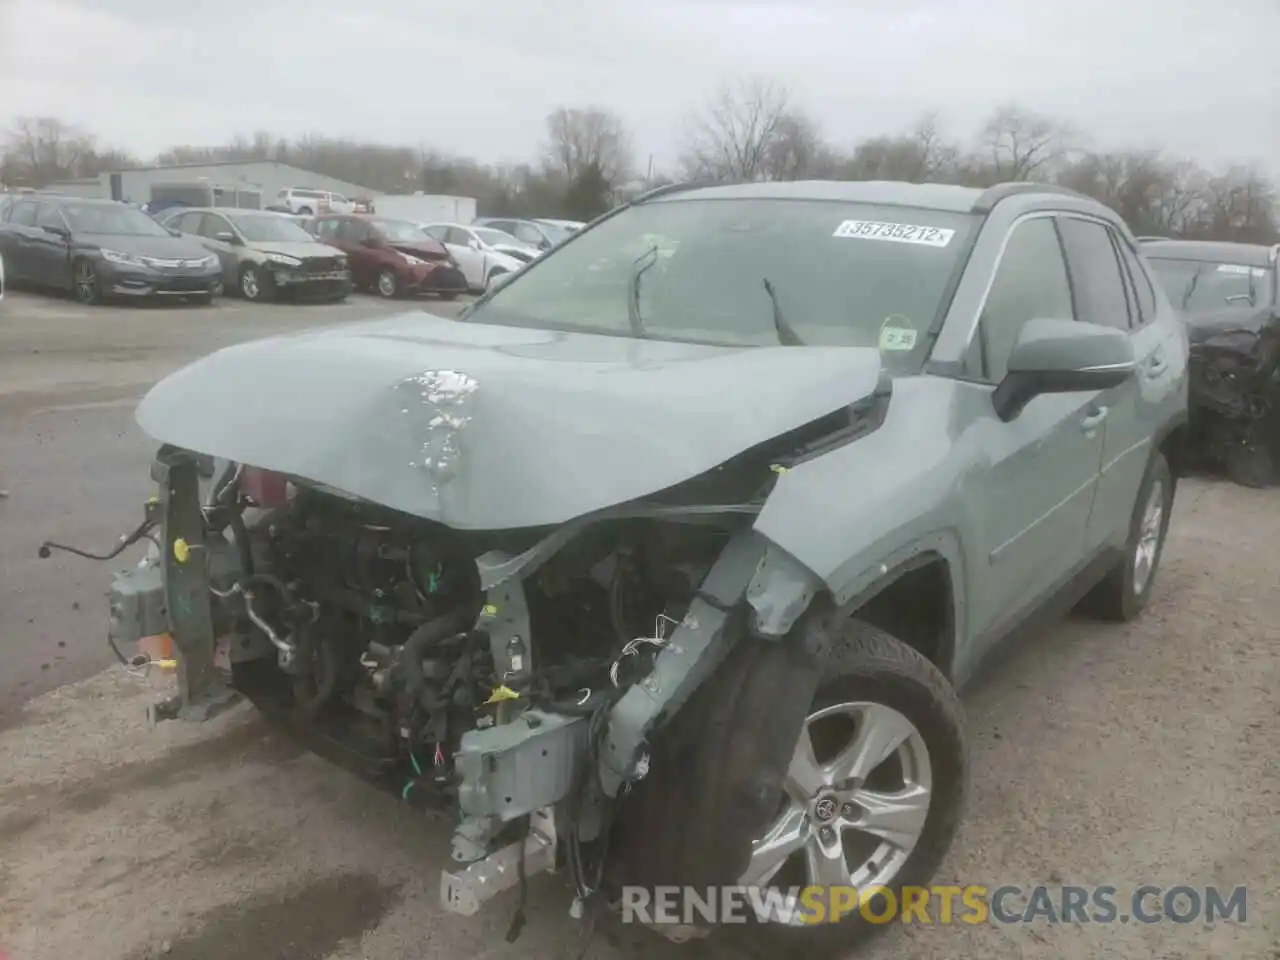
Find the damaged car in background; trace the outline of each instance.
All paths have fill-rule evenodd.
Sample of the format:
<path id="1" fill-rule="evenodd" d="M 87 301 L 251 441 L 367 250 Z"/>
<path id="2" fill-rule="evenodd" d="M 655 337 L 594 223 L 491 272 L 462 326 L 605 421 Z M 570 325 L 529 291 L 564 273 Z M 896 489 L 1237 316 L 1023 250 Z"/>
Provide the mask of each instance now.
<path id="1" fill-rule="evenodd" d="M 1205 466 L 1223 470 L 1232 481 L 1251 487 L 1266 487 L 1280 481 L 1280 278 L 1276 267 L 1280 246 L 1147 238 L 1140 245 L 1173 305 L 1181 311 L 1189 332 L 1191 425 L 1188 452 Z"/>
<path id="2" fill-rule="evenodd" d="M 797 898 L 806 886 L 896 889 L 929 881 L 951 844 L 965 805 L 968 753 L 958 690 L 997 643 L 1035 613 L 1079 602 L 1107 619 L 1136 618 L 1150 599 L 1176 487 L 1168 461 L 1186 423 L 1186 335 L 1117 216 L 1092 200 L 1047 185 L 1009 184 L 982 191 L 935 185 L 819 182 L 659 189 L 597 221 L 478 300 L 454 322 L 419 312 L 229 346 L 169 376 L 142 400 L 136 419 L 160 445 L 151 473 L 159 486 L 141 524 L 111 555 L 147 536 L 158 546 L 111 582 L 110 638 L 116 648 L 166 634 L 177 659 L 177 695 L 154 706 L 153 718 L 210 718 L 243 695 L 327 756 L 412 803 L 446 809 L 457 817 L 442 903 L 466 915 L 537 873 L 560 868 L 574 890 L 573 913 L 616 904 L 623 887 L 746 885 L 774 890 L 746 927 L 708 922 L 659 929 L 672 940 L 715 934 L 834 955 L 874 928 L 855 911 L 818 924 Z M 202 490 L 198 457 L 218 457 L 216 473 Z"/>

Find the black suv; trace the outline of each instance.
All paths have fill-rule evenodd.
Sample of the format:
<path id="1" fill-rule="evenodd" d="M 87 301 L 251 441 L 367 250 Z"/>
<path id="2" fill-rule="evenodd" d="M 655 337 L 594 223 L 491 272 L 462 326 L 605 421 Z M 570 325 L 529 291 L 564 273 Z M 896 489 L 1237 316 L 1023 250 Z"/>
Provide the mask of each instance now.
<path id="1" fill-rule="evenodd" d="M 108 298 L 176 297 L 208 304 L 222 289 L 220 261 L 197 243 L 168 230 L 139 210 L 120 202 L 47 195 L 28 195 L 12 201 L 0 216 L 0 252 L 10 282 L 23 281 L 36 286 L 71 291 L 82 303 L 93 304 Z"/>

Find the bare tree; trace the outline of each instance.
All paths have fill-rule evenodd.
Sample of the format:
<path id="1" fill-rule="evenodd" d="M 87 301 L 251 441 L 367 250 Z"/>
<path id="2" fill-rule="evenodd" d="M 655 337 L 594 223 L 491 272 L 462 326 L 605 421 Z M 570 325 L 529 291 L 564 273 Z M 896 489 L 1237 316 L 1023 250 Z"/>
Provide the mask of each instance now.
<path id="1" fill-rule="evenodd" d="M 990 167 L 990 173 L 996 182 L 1043 179 L 1052 174 L 1054 166 L 1065 157 L 1072 132 L 1068 126 L 1045 116 L 1011 105 L 1004 105 L 983 125 L 980 135 L 980 147 Z"/>
<path id="2" fill-rule="evenodd" d="M 779 117 L 772 136 L 766 144 L 761 166 L 762 178 L 770 180 L 795 180 L 818 175 L 827 164 L 828 151 L 815 122 L 806 115 L 793 111 L 787 111 Z"/>
<path id="3" fill-rule="evenodd" d="M 944 181 L 952 177 L 961 154 L 960 147 L 947 141 L 942 132 L 939 116 L 931 111 L 919 118 L 909 131 L 907 138 L 915 146 L 916 158 L 916 179 L 920 181 Z"/>
<path id="4" fill-rule="evenodd" d="M 777 143 L 789 131 L 794 134 L 799 129 L 794 121 L 797 116 L 790 108 L 790 94 L 786 87 L 766 77 L 753 77 L 737 83 L 723 86 L 703 111 L 690 117 L 686 123 L 684 156 L 681 163 L 690 177 L 723 180 L 758 180 L 768 177 L 770 152 L 778 150 Z"/>
<path id="5" fill-rule="evenodd" d="M 546 162 L 569 181 L 578 179 L 590 171 L 602 175 L 611 184 L 620 183 L 631 175 L 633 165 L 630 139 L 620 118 L 612 112 L 601 107 L 589 106 L 580 108 L 562 107 L 552 112 L 546 119 L 548 140 L 545 150 Z"/>
<path id="6" fill-rule="evenodd" d="M 1256 170 L 1248 167 L 1234 167 L 1208 180 L 1200 226 L 1202 232 L 1215 238 L 1250 243 L 1274 243 L 1277 235 L 1277 194 L 1274 186 Z"/>
<path id="7" fill-rule="evenodd" d="M 3 179 L 13 184 L 40 187 L 57 180 L 82 176 L 82 161 L 93 154 L 93 137 L 54 117 L 40 116 L 19 118 L 5 139 L 5 159 Z"/>

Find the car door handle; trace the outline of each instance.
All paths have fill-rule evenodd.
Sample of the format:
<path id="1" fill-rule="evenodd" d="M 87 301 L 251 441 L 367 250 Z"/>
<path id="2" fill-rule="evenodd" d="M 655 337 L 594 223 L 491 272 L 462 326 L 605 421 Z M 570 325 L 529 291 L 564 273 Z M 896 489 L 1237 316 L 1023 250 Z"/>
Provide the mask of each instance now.
<path id="1" fill-rule="evenodd" d="M 1109 407 L 1101 406 L 1093 409 L 1080 423 L 1081 430 L 1087 433 L 1092 431 L 1098 427 L 1105 419 L 1109 412 Z"/>

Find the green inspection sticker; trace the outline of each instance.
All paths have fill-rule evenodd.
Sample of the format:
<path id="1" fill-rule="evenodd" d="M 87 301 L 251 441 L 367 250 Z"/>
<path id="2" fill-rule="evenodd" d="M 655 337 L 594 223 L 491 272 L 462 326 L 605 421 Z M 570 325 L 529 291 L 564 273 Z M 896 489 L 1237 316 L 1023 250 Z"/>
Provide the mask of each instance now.
<path id="1" fill-rule="evenodd" d="M 880 330 L 878 347 L 882 351 L 904 352 L 912 350 L 916 344 L 919 333 L 910 325 L 910 321 L 907 317 L 900 315 L 894 315 L 885 319 Z"/>

